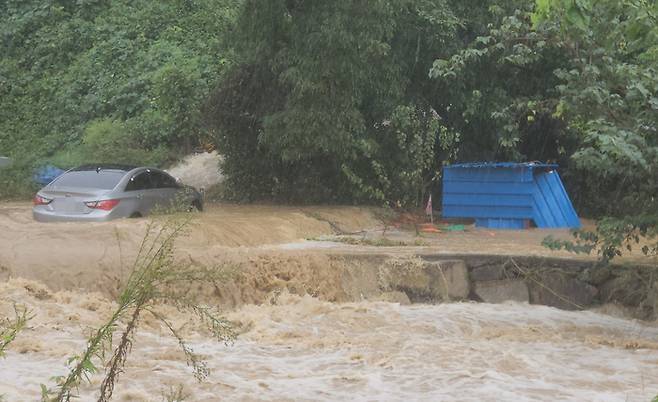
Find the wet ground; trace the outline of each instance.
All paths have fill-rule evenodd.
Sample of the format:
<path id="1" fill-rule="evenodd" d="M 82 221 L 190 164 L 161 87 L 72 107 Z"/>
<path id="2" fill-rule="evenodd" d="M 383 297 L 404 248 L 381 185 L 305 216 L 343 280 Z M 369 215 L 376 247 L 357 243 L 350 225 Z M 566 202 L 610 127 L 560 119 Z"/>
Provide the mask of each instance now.
<path id="1" fill-rule="evenodd" d="M 225 253 L 256 253 L 295 250 L 309 251 L 313 250 L 363 252 L 380 252 L 410 254 L 421 252 L 439 254 L 472 253 L 502 255 L 532 255 L 589 258 L 550 250 L 540 244 L 547 235 L 569 239 L 569 230 L 494 231 L 478 229 L 467 225 L 463 231 L 434 233 L 416 233 L 412 226 L 397 227 L 383 223 L 378 209 L 351 207 L 295 207 L 256 205 L 209 204 L 204 212 L 196 215 L 192 221 L 188 235 L 180 239 L 177 249 L 178 253 L 194 259 L 212 260 Z M 31 219 L 31 206 L 26 203 L 5 203 L 0 205 L 0 277 L 19 276 L 44 282 L 55 289 L 83 288 L 93 290 L 103 290 L 97 286 L 108 276 L 117 276 L 134 256 L 150 222 L 148 218 L 119 220 L 101 223 L 38 223 Z M 356 244 L 348 244 L 340 240 L 346 236 L 356 240 Z M 361 238 L 373 241 L 360 243 Z"/>

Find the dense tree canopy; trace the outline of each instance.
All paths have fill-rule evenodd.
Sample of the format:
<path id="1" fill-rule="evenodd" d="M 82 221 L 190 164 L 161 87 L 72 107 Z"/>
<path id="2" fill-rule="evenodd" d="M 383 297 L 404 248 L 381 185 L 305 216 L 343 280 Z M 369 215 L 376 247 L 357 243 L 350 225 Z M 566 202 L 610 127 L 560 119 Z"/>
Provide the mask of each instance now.
<path id="1" fill-rule="evenodd" d="M 228 175 L 232 193 L 251 198 L 269 196 L 286 199 L 333 200 L 361 199 L 382 202 L 393 199 L 418 200 L 433 165 L 435 150 L 449 148 L 454 141 L 444 128 L 441 140 L 436 134 L 441 131 L 440 118 L 429 102 L 433 89 L 427 73 L 434 56 L 444 52 L 459 23 L 444 0 L 338 2 L 274 0 L 266 3 L 251 0 L 244 3 L 234 40 L 236 47 L 236 65 L 211 98 L 206 111 L 211 126 L 217 135 L 219 149 L 227 150 L 224 168 Z"/>

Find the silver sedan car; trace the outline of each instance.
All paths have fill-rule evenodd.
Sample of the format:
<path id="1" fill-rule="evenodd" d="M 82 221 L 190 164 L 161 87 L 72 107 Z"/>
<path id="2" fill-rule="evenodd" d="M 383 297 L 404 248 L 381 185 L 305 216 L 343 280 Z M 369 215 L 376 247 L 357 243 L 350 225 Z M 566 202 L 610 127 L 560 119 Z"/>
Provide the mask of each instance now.
<path id="1" fill-rule="evenodd" d="M 147 216 L 155 207 L 169 208 L 175 205 L 190 209 L 203 210 L 203 197 L 196 189 L 179 184 L 174 178 L 165 172 L 154 168 L 102 164 L 100 165 L 86 165 L 67 171 L 39 191 L 34 198 L 33 216 L 35 220 L 44 222 L 59 221 L 106 221 L 118 218 Z"/>

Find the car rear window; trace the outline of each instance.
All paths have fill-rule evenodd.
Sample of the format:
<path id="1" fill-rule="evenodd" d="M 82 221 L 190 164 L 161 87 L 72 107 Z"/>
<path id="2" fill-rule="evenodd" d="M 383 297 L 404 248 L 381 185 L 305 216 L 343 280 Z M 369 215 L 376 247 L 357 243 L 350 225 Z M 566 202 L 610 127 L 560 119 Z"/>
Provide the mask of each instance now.
<path id="1" fill-rule="evenodd" d="M 126 173 L 125 171 L 107 170 L 101 170 L 97 172 L 96 170 L 90 170 L 88 171 L 71 171 L 62 175 L 50 185 L 54 187 L 71 187 L 88 188 L 109 190 L 114 188 Z"/>

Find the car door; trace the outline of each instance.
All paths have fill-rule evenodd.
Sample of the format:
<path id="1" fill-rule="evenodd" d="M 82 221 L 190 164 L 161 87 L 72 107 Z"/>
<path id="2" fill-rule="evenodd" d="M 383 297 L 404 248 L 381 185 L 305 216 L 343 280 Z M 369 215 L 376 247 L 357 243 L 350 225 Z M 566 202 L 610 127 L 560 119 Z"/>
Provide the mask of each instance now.
<path id="1" fill-rule="evenodd" d="M 132 198 L 136 199 L 136 211 L 143 215 L 147 214 L 159 203 L 158 195 L 153 183 L 150 170 L 146 170 L 137 173 L 131 178 L 126 186 L 126 195 L 128 195 Z"/>
<path id="2" fill-rule="evenodd" d="M 151 175 L 152 182 L 156 193 L 157 193 L 158 205 L 165 208 L 177 207 L 176 203 L 177 203 L 178 186 L 175 180 L 170 176 L 162 172 L 152 170 Z"/>

